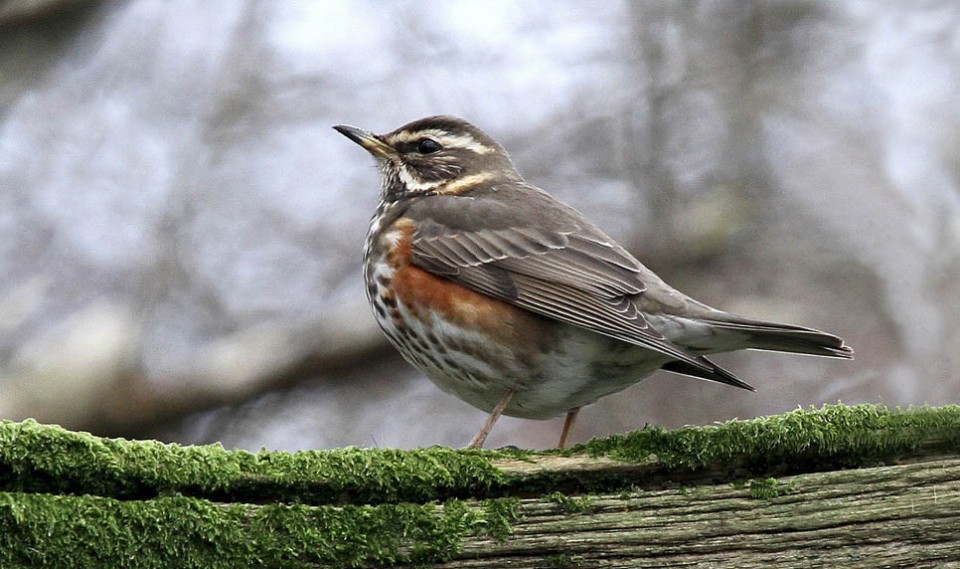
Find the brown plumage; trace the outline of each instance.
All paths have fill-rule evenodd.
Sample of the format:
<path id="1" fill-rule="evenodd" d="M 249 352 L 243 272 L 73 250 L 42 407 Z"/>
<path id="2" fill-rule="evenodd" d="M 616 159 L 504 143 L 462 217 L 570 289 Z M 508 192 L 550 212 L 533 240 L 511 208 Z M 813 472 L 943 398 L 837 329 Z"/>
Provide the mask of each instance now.
<path id="1" fill-rule="evenodd" d="M 382 136 L 344 125 L 334 127 L 377 157 L 381 175 L 381 202 L 371 224 L 364 252 L 364 271 L 368 293 L 380 326 L 404 357 L 444 389 L 492 415 L 470 446 L 480 446 L 500 413 L 527 418 L 546 418 L 567 413 L 560 446 L 565 442 L 579 408 L 603 396 L 624 389 L 660 369 L 753 390 L 747 383 L 705 358 L 705 354 L 749 348 L 848 358 L 854 353 L 839 337 L 812 329 L 743 318 L 707 306 L 670 287 L 580 213 L 523 181 L 500 144 L 471 124 L 455 117 L 441 116 L 418 120 Z"/>

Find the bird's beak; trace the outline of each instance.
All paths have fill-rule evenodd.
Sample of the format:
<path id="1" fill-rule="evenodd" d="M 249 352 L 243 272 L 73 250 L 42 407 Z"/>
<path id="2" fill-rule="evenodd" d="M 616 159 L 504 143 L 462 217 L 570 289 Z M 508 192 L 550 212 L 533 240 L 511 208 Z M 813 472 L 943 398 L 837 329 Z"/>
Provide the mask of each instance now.
<path id="1" fill-rule="evenodd" d="M 396 154 L 393 148 L 384 142 L 373 133 L 356 127 L 345 125 L 336 125 L 333 128 L 354 142 L 361 146 L 377 158 L 385 159 Z"/>

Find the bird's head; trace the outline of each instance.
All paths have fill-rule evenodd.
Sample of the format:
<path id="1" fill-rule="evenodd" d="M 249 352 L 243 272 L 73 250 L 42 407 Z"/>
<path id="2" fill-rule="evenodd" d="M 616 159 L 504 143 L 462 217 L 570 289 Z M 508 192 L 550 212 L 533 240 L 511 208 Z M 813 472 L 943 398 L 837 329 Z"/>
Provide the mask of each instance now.
<path id="1" fill-rule="evenodd" d="M 345 125 L 336 125 L 335 129 L 364 148 L 377 159 L 380 169 L 383 200 L 393 201 L 409 197 L 423 195 L 460 193 L 478 185 L 505 180 L 520 180 L 519 176 L 503 147 L 491 137 L 465 120 L 449 116 L 434 116 L 417 120 L 388 133 L 379 135 L 359 128 Z"/>

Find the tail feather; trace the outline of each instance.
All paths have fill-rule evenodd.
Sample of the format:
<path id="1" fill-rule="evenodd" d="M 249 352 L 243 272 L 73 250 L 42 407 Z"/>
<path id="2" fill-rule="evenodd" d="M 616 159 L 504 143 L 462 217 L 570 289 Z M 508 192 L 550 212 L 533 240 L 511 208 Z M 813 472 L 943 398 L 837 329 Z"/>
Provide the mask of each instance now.
<path id="1" fill-rule="evenodd" d="M 753 349 L 795 353 L 847 359 L 853 359 L 854 355 L 853 349 L 843 343 L 842 339 L 832 334 L 805 327 L 749 319 L 723 313 L 725 314 L 707 320 L 713 328 L 744 334 L 748 337 L 746 348 Z"/>
<path id="2" fill-rule="evenodd" d="M 837 336 L 807 327 L 750 319 L 711 309 L 707 314 L 701 314 L 691 319 L 697 325 L 679 326 L 689 334 L 677 342 L 693 353 L 715 353 L 741 349 L 754 349 L 805 354 L 846 359 L 853 359 L 853 350 Z M 755 391 L 753 387 L 701 355 L 694 357 L 701 367 L 687 361 L 673 360 L 662 366 L 663 370 Z"/>

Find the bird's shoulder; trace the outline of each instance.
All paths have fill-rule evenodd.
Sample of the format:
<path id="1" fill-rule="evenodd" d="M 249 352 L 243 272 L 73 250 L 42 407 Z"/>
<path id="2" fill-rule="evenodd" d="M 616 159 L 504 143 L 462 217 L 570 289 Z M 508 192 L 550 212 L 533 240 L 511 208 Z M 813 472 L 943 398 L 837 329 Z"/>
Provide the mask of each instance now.
<path id="1" fill-rule="evenodd" d="M 465 269 L 483 267 L 490 273 L 521 274 L 560 286 L 579 289 L 608 298 L 639 294 L 645 289 L 644 278 L 649 272 L 638 260 L 577 210 L 557 200 L 541 189 L 524 183 L 489 184 L 461 194 L 431 196 L 411 204 L 405 214 L 416 221 L 417 230 L 414 239 L 415 262 L 427 269 L 445 275 L 462 275 Z M 497 279 L 503 281 L 505 277 L 499 274 Z"/>

